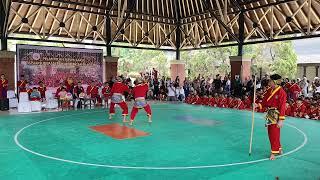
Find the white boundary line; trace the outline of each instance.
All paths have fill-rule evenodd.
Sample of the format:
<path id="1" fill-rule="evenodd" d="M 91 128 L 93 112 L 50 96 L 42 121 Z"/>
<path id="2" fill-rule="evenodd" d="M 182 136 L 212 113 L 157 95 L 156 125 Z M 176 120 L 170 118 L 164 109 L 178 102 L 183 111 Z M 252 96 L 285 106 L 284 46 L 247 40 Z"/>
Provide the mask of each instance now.
<path id="1" fill-rule="evenodd" d="M 72 115 L 68 115 L 60 116 L 43 120 L 33 123 L 24 127 L 17 132 L 14 137 L 14 140 L 17 146 L 18 146 L 22 149 L 32 154 L 45 158 L 63 162 L 81 165 L 90 166 L 109 168 L 122 169 L 132 169 L 153 170 L 174 170 L 195 169 L 214 168 L 223 167 L 234 166 L 238 165 L 251 164 L 265 161 L 269 161 L 269 159 L 267 158 L 257 160 L 241 162 L 232 163 L 224 164 L 209 165 L 201 166 L 189 166 L 167 167 L 145 166 L 119 166 L 115 165 L 101 164 L 82 162 L 64 159 L 50 156 L 36 152 L 25 147 L 19 142 L 19 135 L 26 129 L 37 124 L 56 119 L 69 116 L 73 116 L 75 114 L 70 114 Z M 278 157 L 278 158 L 286 156 L 295 152 L 299 150 L 305 146 L 308 140 L 307 136 L 303 131 L 296 127 L 290 124 L 286 123 L 286 125 L 294 129 L 295 129 L 303 135 L 304 139 L 303 143 L 301 145 L 294 149 L 286 153 L 279 156 Z M 82 114 L 86 114 L 98 112 L 100 111 L 95 111 L 94 112 L 90 112 L 80 113 L 76 115 Z"/>

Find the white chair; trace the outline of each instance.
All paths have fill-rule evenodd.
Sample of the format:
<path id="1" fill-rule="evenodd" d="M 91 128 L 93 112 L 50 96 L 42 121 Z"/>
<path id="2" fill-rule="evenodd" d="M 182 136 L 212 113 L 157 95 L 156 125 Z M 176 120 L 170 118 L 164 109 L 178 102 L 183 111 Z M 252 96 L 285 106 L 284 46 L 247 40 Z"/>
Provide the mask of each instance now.
<path id="1" fill-rule="evenodd" d="M 41 111 L 42 107 L 42 105 L 40 101 L 33 101 L 29 102 L 31 103 L 31 110 L 32 112 Z"/>
<path id="2" fill-rule="evenodd" d="M 7 98 L 9 99 L 16 98 L 15 92 L 13 90 L 9 90 L 8 92 L 7 90 Z"/>
<path id="3" fill-rule="evenodd" d="M 19 95 L 19 102 L 29 102 L 29 96 L 27 92 L 21 92 Z"/>
<path id="4" fill-rule="evenodd" d="M 17 108 L 18 106 L 18 99 L 16 98 L 10 98 L 9 101 L 9 108 Z"/>
<path id="5" fill-rule="evenodd" d="M 56 99 L 47 99 L 46 102 L 45 108 L 48 109 L 57 109 L 58 107 L 58 100 Z"/>
<path id="6" fill-rule="evenodd" d="M 55 92 L 48 90 L 45 92 L 45 98 L 48 99 L 54 99 L 54 95 L 52 94 Z"/>
<path id="7" fill-rule="evenodd" d="M 31 108 L 31 104 L 30 101 L 28 102 L 19 102 L 18 105 L 18 112 L 32 112 Z"/>

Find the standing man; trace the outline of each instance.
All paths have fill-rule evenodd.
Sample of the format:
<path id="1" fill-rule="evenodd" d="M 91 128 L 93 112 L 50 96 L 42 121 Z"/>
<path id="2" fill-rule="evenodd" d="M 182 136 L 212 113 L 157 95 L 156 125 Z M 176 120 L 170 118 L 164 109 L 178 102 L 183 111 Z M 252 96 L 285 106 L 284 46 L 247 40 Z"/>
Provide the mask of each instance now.
<path id="1" fill-rule="evenodd" d="M 102 89 L 102 93 L 105 103 L 106 108 L 110 107 L 109 106 L 108 102 L 110 98 L 110 91 L 111 89 L 108 82 L 105 82 L 103 87 Z"/>
<path id="2" fill-rule="evenodd" d="M 45 85 L 42 80 L 41 82 L 40 80 L 38 90 L 40 93 L 42 101 L 43 100 L 45 99 L 46 86 Z"/>
<path id="3" fill-rule="evenodd" d="M 99 87 L 95 85 L 95 83 L 93 80 L 90 85 L 87 87 L 87 91 L 86 91 L 88 96 L 93 99 L 94 99 L 95 104 L 99 103 L 100 96 L 99 95 Z"/>
<path id="4" fill-rule="evenodd" d="M 27 92 L 27 87 L 26 89 L 27 84 L 27 80 L 26 82 L 24 75 L 22 75 L 21 74 L 20 79 L 17 83 L 18 89 L 18 94 L 21 92 Z"/>
<path id="5" fill-rule="evenodd" d="M 297 100 L 301 91 L 301 89 L 299 85 L 297 84 L 295 80 L 293 80 L 291 86 L 289 87 L 290 97 L 295 101 Z"/>
<path id="6" fill-rule="evenodd" d="M 111 97 L 111 102 L 109 112 L 109 118 L 111 121 L 113 115 L 115 114 L 115 105 L 118 104 L 122 110 L 123 122 L 128 122 L 126 121 L 126 117 L 128 114 L 128 107 L 123 97 L 124 96 L 124 92 L 129 92 L 129 87 L 123 83 L 122 82 L 122 78 L 118 77 L 117 76 L 116 81 L 113 85 L 110 93 Z"/>
<path id="7" fill-rule="evenodd" d="M 277 74 L 273 74 L 275 75 L 270 76 L 271 80 L 269 80 L 268 84 L 270 87 L 263 98 L 262 103 L 258 104 L 261 110 L 264 106 L 264 108 L 267 108 L 266 123 L 266 127 L 267 125 L 269 139 L 271 147 L 271 151 L 270 160 L 274 160 L 276 155 L 278 155 L 282 154 L 282 149 L 280 141 L 280 129 L 281 129 L 283 125 L 283 121 L 285 120 L 286 106 L 287 95 L 283 89 L 280 85 L 281 81 L 281 76 Z"/>
<path id="8" fill-rule="evenodd" d="M 4 74 L 1 74 L 0 87 L 0 99 L 6 99 L 7 97 L 7 96 L 8 80 L 6 79 Z"/>
<path id="9" fill-rule="evenodd" d="M 139 110 L 143 108 L 146 112 L 148 117 L 148 122 L 150 123 L 152 122 L 151 117 L 152 114 L 150 105 L 146 102 L 145 98 L 149 88 L 147 83 L 143 83 L 142 79 L 140 78 L 139 77 L 136 81 L 136 86 L 133 88 L 132 93 L 135 100 L 134 105 L 132 108 L 130 119 L 130 125 L 133 125 L 133 122 L 135 117 Z"/>
<path id="10" fill-rule="evenodd" d="M 74 87 L 73 90 L 73 94 L 74 102 L 77 102 L 77 106 L 75 107 L 80 108 L 81 108 L 84 102 L 85 95 L 84 92 L 85 92 L 83 86 L 82 88 L 82 84 L 80 80 L 77 84 L 78 85 Z"/>

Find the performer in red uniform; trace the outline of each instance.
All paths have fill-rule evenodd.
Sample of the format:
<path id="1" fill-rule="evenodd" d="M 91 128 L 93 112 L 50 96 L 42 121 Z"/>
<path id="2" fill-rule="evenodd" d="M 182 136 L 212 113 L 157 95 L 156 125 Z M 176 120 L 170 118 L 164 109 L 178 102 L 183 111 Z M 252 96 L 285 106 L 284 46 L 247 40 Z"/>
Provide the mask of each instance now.
<path id="1" fill-rule="evenodd" d="M 200 99 L 202 99 L 202 104 L 200 105 L 208 106 L 209 100 L 210 99 L 206 96 L 204 96 Z"/>
<path id="2" fill-rule="evenodd" d="M 293 114 L 292 109 L 293 109 L 289 102 L 287 102 L 286 105 L 286 116 L 293 116 Z"/>
<path id="3" fill-rule="evenodd" d="M 42 81 L 40 81 L 39 84 L 38 90 L 41 96 L 42 101 L 44 98 L 45 100 L 45 95 L 46 87 Z"/>
<path id="4" fill-rule="evenodd" d="M 124 94 L 124 92 L 129 92 L 129 87 L 123 83 L 122 84 L 122 79 L 119 77 L 117 77 L 116 80 L 117 82 L 114 83 L 111 90 L 110 95 L 111 93 L 111 102 L 109 112 L 109 119 L 112 119 L 112 115 L 116 114 L 115 113 L 115 105 L 118 104 L 121 108 L 123 110 L 122 112 L 123 118 L 123 122 L 126 122 L 126 117 L 128 114 L 128 107 L 126 103 L 123 98 Z"/>
<path id="5" fill-rule="evenodd" d="M 23 92 L 27 92 L 26 85 L 27 85 L 27 81 L 24 79 L 24 75 L 22 75 L 21 74 L 20 79 L 17 83 L 18 89 L 18 93 Z"/>
<path id="6" fill-rule="evenodd" d="M 251 99 L 246 95 L 245 94 L 243 102 L 245 107 L 243 108 L 246 109 L 251 109 L 252 103 Z"/>
<path id="7" fill-rule="evenodd" d="M 259 104 L 260 108 L 264 107 L 268 107 L 266 118 L 266 125 L 268 129 L 268 134 L 271 147 L 271 151 L 270 160 L 274 160 L 275 159 L 275 155 L 282 154 L 282 149 L 280 141 L 280 129 L 283 125 L 283 121 L 285 120 L 286 104 L 287 96 L 285 92 L 279 84 L 281 83 L 281 76 L 277 74 L 275 74 L 269 77 L 272 79 L 268 81 L 270 82 L 268 83 L 270 87 L 263 99 L 262 104 Z"/>
<path id="8" fill-rule="evenodd" d="M 293 109 L 293 113 L 294 117 L 297 117 L 304 118 L 307 111 L 307 109 L 301 98 L 298 98 L 297 102 L 294 104 Z"/>
<path id="9" fill-rule="evenodd" d="M 6 79 L 4 74 L 1 74 L 0 87 L 0 99 L 6 99 L 7 97 L 7 96 L 8 80 Z"/>
<path id="10" fill-rule="evenodd" d="M 314 120 L 318 119 L 318 114 L 319 114 L 317 106 L 317 104 L 311 104 L 309 109 L 307 111 L 306 116 L 310 119 L 314 119 Z"/>
<path id="11" fill-rule="evenodd" d="M 233 108 L 240 110 L 241 110 L 245 109 L 245 105 L 243 101 L 242 102 L 241 98 L 237 97 L 234 104 L 235 104 Z"/>
<path id="12" fill-rule="evenodd" d="M 297 83 L 296 84 L 294 80 L 293 82 L 289 88 L 290 95 L 290 99 L 291 98 L 296 101 L 298 98 L 299 94 L 301 91 L 301 89 Z"/>
<path id="13" fill-rule="evenodd" d="M 212 107 L 216 107 L 216 102 L 215 97 L 211 97 L 210 96 L 208 105 Z"/>
<path id="14" fill-rule="evenodd" d="M 108 102 L 110 98 L 110 91 L 111 89 L 108 82 L 105 82 L 103 87 L 102 89 L 102 93 L 105 103 L 105 105 L 108 109 L 109 105 L 109 102 Z"/>
<path id="15" fill-rule="evenodd" d="M 143 83 L 142 79 L 138 78 L 136 81 L 137 85 L 133 88 L 132 93 L 133 96 L 135 100 L 134 105 L 132 108 L 130 119 L 130 125 L 133 125 L 133 122 L 135 117 L 139 110 L 143 108 L 146 112 L 148 117 L 148 122 L 151 123 L 152 121 L 151 119 L 152 113 L 150 105 L 146 102 L 145 98 L 148 91 L 149 90 L 148 85 L 147 83 Z"/>
<path id="16" fill-rule="evenodd" d="M 88 86 L 86 91 L 87 95 L 95 100 L 95 103 L 99 102 L 100 97 L 99 94 L 99 90 L 98 86 L 96 86 L 94 81 L 93 80 L 89 86 Z"/>
<path id="17" fill-rule="evenodd" d="M 73 93 L 74 83 L 72 78 L 70 77 L 69 76 L 65 82 L 66 91 L 70 93 Z"/>

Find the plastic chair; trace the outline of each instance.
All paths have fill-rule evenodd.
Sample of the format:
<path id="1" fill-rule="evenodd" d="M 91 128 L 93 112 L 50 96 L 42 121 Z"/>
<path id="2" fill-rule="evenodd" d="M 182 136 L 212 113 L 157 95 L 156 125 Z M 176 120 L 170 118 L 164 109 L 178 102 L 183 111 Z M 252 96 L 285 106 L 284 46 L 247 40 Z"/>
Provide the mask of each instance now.
<path id="1" fill-rule="evenodd" d="M 19 102 L 29 102 L 29 96 L 27 92 L 21 92 L 19 95 Z"/>
<path id="2" fill-rule="evenodd" d="M 7 98 L 9 99 L 16 98 L 16 95 L 14 91 L 13 90 L 9 90 L 8 92 L 7 90 Z"/>
<path id="3" fill-rule="evenodd" d="M 31 108 L 31 104 L 29 100 L 28 102 L 19 102 L 18 105 L 18 112 L 32 112 Z"/>
<path id="4" fill-rule="evenodd" d="M 39 101 L 31 101 L 31 110 L 32 112 L 41 111 L 42 107 L 41 102 Z"/>
<path id="5" fill-rule="evenodd" d="M 18 99 L 16 98 L 10 98 L 9 101 L 9 108 L 17 108 L 18 106 Z"/>

